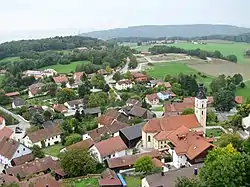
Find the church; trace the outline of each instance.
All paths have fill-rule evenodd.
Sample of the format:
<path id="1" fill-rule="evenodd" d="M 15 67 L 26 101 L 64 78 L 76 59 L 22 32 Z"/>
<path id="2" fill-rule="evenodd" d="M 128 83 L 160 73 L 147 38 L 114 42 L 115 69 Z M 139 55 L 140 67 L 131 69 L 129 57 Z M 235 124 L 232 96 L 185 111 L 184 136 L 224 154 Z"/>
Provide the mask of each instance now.
<path id="1" fill-rule="evenodd" d="M 195 98 L 194 110 L 194 114 L 187 115 L 173 116 L 167 116 L 163 118 L 155 118 L 148 121 L 145 125 L 142 130 L 142 145 L 144 149 L 156 149 L 160 151 L 167 151 L 172 157 L 173 165 L 177 168 L 193 165 L 192 164 L 203 162 L 209 150 L 211 150 L 214 146 L 211 139 L 205 138 L 206 127 L 207 107 L 207 102 L 208 100 L 202 85 L 201 84 Z"/>

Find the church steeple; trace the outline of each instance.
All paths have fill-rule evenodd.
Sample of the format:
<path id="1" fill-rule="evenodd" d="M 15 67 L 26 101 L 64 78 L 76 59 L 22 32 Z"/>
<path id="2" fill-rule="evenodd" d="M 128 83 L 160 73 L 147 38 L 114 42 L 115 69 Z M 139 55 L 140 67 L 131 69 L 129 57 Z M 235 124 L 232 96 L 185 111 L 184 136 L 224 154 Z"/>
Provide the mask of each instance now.
<path id="1" fill-rule="evenodd" d="M 201 99 L 207 99 L 204 89 L 203 84 L 200 84 L 199 87 L 198 91 L 196 95 L 196 98 Z"/>

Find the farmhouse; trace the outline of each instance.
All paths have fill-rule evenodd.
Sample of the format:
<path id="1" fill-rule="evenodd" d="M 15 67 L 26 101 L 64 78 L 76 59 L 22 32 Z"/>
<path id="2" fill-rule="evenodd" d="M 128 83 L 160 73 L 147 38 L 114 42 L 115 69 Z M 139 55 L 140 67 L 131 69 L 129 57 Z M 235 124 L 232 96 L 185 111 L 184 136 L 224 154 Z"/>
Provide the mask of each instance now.
<path id="1" fill-rule="evenodd" d="M 45 187 L 58 187 L 62 186 L 61 181 L 57 181 L 51 174 L 43 174 L 45 175 L 40 175 L 27 180 L 26 180 L 19 182 L 19 185 L 22 187 L 28 187 L 32 186 L 37 187 L 44 187 L 45 184 Z"/>
<path id="2" fill-rule="evenodd" d="M 61 113 L 67 113 L 68 111 L 68 109 L 62 104 L 54 104 L 53 107 L 54 111 Z"/>
<path id="3" fill-rule="evenodd" d="M 130 80 L 121 80 L 117 82 L 115 86 L 116 89 L 119 90 L 127 90 L 128 88 L 132 88 L 133 86 L 133 82 Z"/>
<path id="4" fill-rule="evenodd" d="M 83 109 L 84 114 L 86 115 L 90 115 L 94 117 L 100 117 L 101 115 L 101 108 L 100 107 L 96 107 L 94 108 L 89 108 Z"/>
<path id="5" fill-rule="evenodd" d="M 24 77 L 29 76 L 34 76 L 36 80 L 40 78 L 53 76 L 57 74 L 57 72 L 53 69 L 47 69 L 42 71 L 30 70 L 24 71 L 23 74 Z"/>
<path id="6" fill-rule="evenodd" d="M 31 154 L 28 154 L 21 156 L 17 158 L 15 158 L 11 161 L 11 165 L 13 166 L 16 166 L 21 165 L 34 160 L 35 158 L 33 154 L 34 153 L 29 153 Z"/>
<path id="7" fill-rule="evenodd" d="M 151 105 L 155 105 L 159 104 L 160 100 L 157 94 L 158 93 L 154 93 L 152 94 L 146 95 L 145 101 L 149 104 Z"/>
<path id="8" fill-rule="evenodd" d="M 164 116 L 177 116 L 182 114 L 186 108 L 194 108 L 194 104 L 192 103 L 187 102 L 189 103 L 184 102 L 186 103 L 182 102 L 184 103 L 169 103 L 164 105 Z"/>
<path id="9" fill-rule="evenodd" d="M 75 110 L 79 108 L 84 107 L 84 99 L 78 99 L 76 100 L 68 101 L 63 104 L 70 110 Z"/>
<path id="10" fill-rule="evenodd" d="M 146 75 L 142 73 L 137 72 L 133 72 L 131 73 L 132 75 L 132 80 L 134 80 L 136 82 L 147 82 L 148 80 L 148 79 L 147 75 Z"/>
<path id="11" fill-rule="evenodd" d="M 133 108 L 125 107 L 127 108 L 123 111 L 127 114 L 126 115 L 130 116 L 129 117 L 129 119 L 131 119 L 135 117 L 141 118 L 144 119 L 152 119 L 154 115 L 152 112 L 144 108 L 136 106 L 131 107 Z"/>
<path id="12" fill-rule="evenodd" d="M 0 142 L 0 163 L 5 165 L 11 167 L 11 161 L 16 158 L 20 157 L 24 155 L 30 154 L 32 151 L 28 148 L 16 141 L 12 139 L 5 137 L 3 137 Z"/>
<path id="13" fill-rule="evenodd" d="M 20 108 L 25 105 L 25 100 L 24 100 L 21 98 L 14 98 L 12 103 L 12 107 L 13 109 Z"/>
<path id="14" fill-rule="evenodd" d="M 43 94 L 41 93 L 42 91 L 43 86 L 45 86 L 45 84 L 43 83 L 37 83 L 35 84 L 31 84 L 33 85 L 29 86 L 29 91 L 28 92 L 29 98 L 30 98 Z"/>
<path id="15" fill-rule="evenodd" d="M 68 78 L 64 75 L 59 75 L 61 76 L 53 77 L 54 82 L 59 86 L 61 86 L 62 83 L 68 83 Z"/>
<path id="16" fill-rule="evenodd" d="M 97 143 L 92 147 L 91 146 L 90 151 L 93 156 L 98 162 L 103 163 L 103 161 L 109 158 L 119 157 L 124 156 L 126 155 L 126 151 L 127 147 L 120 137 L 118 135 L 117 137 L 113 137 L 106 140 L 103 140 Z"/>
<path id="17" fill-rule="evenodd" d="M 34 145 L 38 145 L 40 148 L 50 146 L 58 143 L 61 142 L 61 137 L 62 131 L 61 131 L 59 126 L 57 126 L 55 127 L 42 129 L 34 132 L 28 133 L 25 135 L 24 140 L 24 144 L 28 147 L 33 147 Z"/>
<path id="18" fill-rule="evenodd" d="M 126 106 L 137 106 L 141 107 L 142 105 L 142 104 L 139 100 L 135 99 L 128 99 L 126 102 Z"/>

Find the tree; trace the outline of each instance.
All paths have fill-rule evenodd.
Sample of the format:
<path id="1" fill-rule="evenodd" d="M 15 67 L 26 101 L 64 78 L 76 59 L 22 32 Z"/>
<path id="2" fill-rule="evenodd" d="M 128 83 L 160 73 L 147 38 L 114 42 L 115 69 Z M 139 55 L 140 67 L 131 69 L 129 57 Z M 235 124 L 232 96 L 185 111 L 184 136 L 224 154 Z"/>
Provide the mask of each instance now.
<path id="1" fill-rule="evenodd" d="M 182 114 L 180 115 L 185 115 L 194 114 L 194 109 L 192 108 L 185 108 Z"/>
<path id="2" fill-rule="evenodd" d="M 105 70 L 106 70 L 108 74 L 111 74 L 112 72 L 112 68 L 111 70 L 110 66 L 106 66 Z"/>
<path id="3" fill-rule="evenodd" d="M 108 97 L 107 93 L 103 92 L 99 92 L 97 93 L 91 93 L 88 99 L 87 106 L 91 108 L 95 107 L 104 106 L 108 103 Z"/>
<path id="4" fill-rule="evenodd" d="M 245 88 L 245 83 L 243 82 L 241 82 L 239 86 L 241 88 Z"/>
<path id="5" fill-rule="evenodd" d="M 135 171 L 138 172 L 148 173 L 152 171 L 154 167 L 153 165 L 152 158 L 148 156 L 144 156 L 136 160 L 135 167 Z"/>
<path id="6" fill-rule="evenodd" d="M 232 118 L 230 122 L 230 124 L 234 127 L 238 129 L 242 128 L 242 119 L 243 119 L 241 115 L 239 114 L 235 114 Z"/>
<path id="7" fill-rule="evenodd" d="M 132 75 L 130 71 L 128 71 L 122 76 L 126 79 L 129 79 L 129 81 L 132 77 Z"/>
<path id="8" fill-rule="evenodd" d="M 88 174 L 91 174 L 96 172 L 97 163 L 93 158 L 88 152 L 87 150 L 81 149 L 73 149 L 75 150 L 68 151 L 59 155 L 60 161 L 60 165 L 63 169 L 66 174 L 70 177 L 73 177 L 84 176 Z"/>
<path id="9" fill-rule="evenodd" d="M 44 153 L 38 145 L 34 145 L 31 149 L 32 149 L 32 154 L 33 152 L 34 157 L 41 158 L 45 157 L 45 154 Z"/>
<path id="10" fill-rule="evenodd" d="M 56 93 L 57 89 L 57 85 L 54 83 L 48 83 L 50 84 L 46 84 L 46 85 L 42 87 L 42 92 L 48 92 L 48 94 L 54 96 Z"/>
<path id="11" fill-rule="evenodd" d="M 214 93 L 214 97 L 213 95 L 214 101 L 214 105 L 216 110 L 219 111 L 230 111 L 235 105 L 235 96 L 233 91 L 227 90 L 219 90 L 218 92 Z"/>
<path id="12" fill-rule="evenodd" d="M 92 86 L 91 85 L 90 81 L 86 78 L 83 78 L 82 81 L 83 81 L 82 83 L 78 88 L 78 92 L 79 96 L 83 98 L 84 97 L 87 95 L 88 95 L 92 92 L 90 91 Z"/>
<path id="13" fill-rule="evenodd" d="M 0 91 L 0 104 L 2 105 L 6 105 L 10 103 L 11 103 L 10 97 L 6 96 L 4 92 L 2 91 Z"/>
<path id="14" fill-rule="evenodd" d="M 211 88 L 213 93 L 218 92 L 219 90 L 227 87 L 227 83 L 225 75 L 219 75 L 217 78 L 213 79 L 213 80 L 210 85 Z"/>
<path id="15" fill-rule="evenodd" d="M 59 103 L 63 104 L 64 102 L 69 101 L 75 99 L 76 99 L 76 95 L 74 91 L 74 90 L 68 88 L 65 88 L 61 89 L 61 90 L 57 92 L 56 96 Z"/>
<path id="16" fill-rule="evenodd" d="M 134 69 L 138 66 L 138 62 L 136 61 L 130 61 L 128 65 L 128 66 L 130 69 Z"/>
<path id="17" fill-rule="evenodd" d="M 72 134 L 68 136 L 65 138 L 66 142 L 65 141 L 65 146 L 68 146 L 76 143 L 81 141 L 82 139 L 81 135 L 79 134 L 73 133 L 75 134 Z"/>
<path id="18" fill-rule="evenodd" d="M 234 74 L 233 77 L 233 81 L 235 85 L 239 85 L 243 80 L 243 78 L 241 74 Z"/>
<path id="19" fill-rule="evenodd" d="M 105 93 L 109 92 L 110 88 L 111 87 L 107 84 L 105 84 L 103 90 L 103 92 L 107 92 Z"/>
<path id="20" fill-rule="evenodd" d="M 180 73 L 178 77 L 178 82 L 181 86 L 182 89 L 184 93 L 184 95 L 190 96 L 194 96 L 197 93 L 198 89 L 198 84 L 196 80 L 193 76 L 187 75 L 183 75 L 185 74 Z"/>
<path id="21" fill-rule="evenodd" d="M 36 112 L 31 118 L 31 122 L 32 124 L 40 126 L 45 120 L 44 118 L 40 113 Z"/>
<path id="22" fill-rule="evenodd" d="M 175 183 L 175 187 L 200 187 L 201 185 L 199 183 L 198 179 L 193 178 L 181 177 L 179 179 L 178 177 Z"/>
<path id="23" fill-rule="evenodd" d="M 238 59 L 237 58 L 235 55 L 229 55 L 225 58 L 228 60 L 232 62 L 235 62 L 236 63 Z"/>
<path id="24" fill-rule="evenodd" d="M 231 134 L 222 134 L 222 135 L 217 141 L 217 145 L 220 147 L 225 147 L 230 144 L 237 150 L 240 151 L 242 150 L 242 144 L 243 142 L 239 135 L 235 133 Z"/>
<path id="25" fill-rule="evenodd" d="M 172 86 L 172 90 L 176 95 L 181 96 L 183 95 L 183 91 L 180 84 L 176 83 L 175 82 Z"/>
<path id="26" fill-rule="evenodd" d="M 210 124 L 216 122 L 217 118 L 215 113 L 211 111 L 207 111 L 207 123 Z"/>
<path id="27" fill-rule="evenodd" d="M 250 182 L 249 178 L 250 176 L 249 172 L 250 156 L 245 154 L 241 154 L 234 149 L 230 143 L 227 147 L 223 148 L 216 148 L 209 152 L 206 159 L 205 163 L 199 175 L 202 185 L 208 187 L 220 187 L 225 186 L 235 187 L 244 186 Z"/>
<path id="28" fill-rule="evenodd" d="M 44 111 L 43 115 L 45 119 L 46 120 L 50 120 L 53 115 L 52 112 L 51 112 L 47 110 L 45 111 Z"/>
<path id="29" fill-rule="evenodd" d="M 118 71 L 114 73 L 113 78 L 115 81 L 118 81 L 122 79 L 122 76 L 120 72 Z"/>

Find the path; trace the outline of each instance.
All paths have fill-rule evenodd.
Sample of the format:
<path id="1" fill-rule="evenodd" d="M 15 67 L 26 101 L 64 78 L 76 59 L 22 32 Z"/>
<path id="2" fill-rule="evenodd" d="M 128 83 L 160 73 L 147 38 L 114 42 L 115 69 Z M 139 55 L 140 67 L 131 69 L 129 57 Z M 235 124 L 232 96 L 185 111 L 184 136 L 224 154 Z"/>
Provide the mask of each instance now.
<path id="1" fill-rule="evenodd" d="M 12 129 L 16 127 L 20 127 L 22 129 L 26 131 L 26 129 L 30 127 L 30 123 L 21 117 L 22 116 L 17 115 L 10 111 L 6 109 L 1 106 L 0 105 L 0 110 L 10 115 L 17 120 L 18 120 L 19 123 L 16 125 L 11 125 L 7 127 L 13 128 Z"/>

